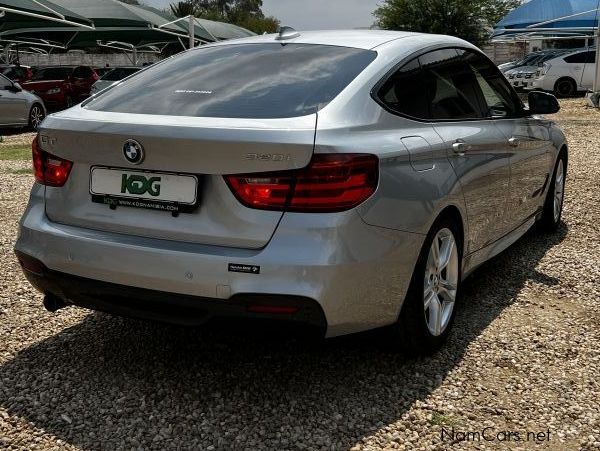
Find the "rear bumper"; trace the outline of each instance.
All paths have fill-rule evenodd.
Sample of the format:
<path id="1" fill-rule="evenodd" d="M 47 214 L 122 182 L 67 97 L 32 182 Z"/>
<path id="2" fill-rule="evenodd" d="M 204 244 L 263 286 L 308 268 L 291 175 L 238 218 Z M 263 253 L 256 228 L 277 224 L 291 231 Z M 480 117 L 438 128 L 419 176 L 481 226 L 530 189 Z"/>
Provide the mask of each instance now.
<path id="1" fill-rule="evenodd" d="M 21 221 L 20 233 L 15 248 L 18 254 L 35 259 L 43 264 L 50 280 L 87 279 L 90 286 L 117 287 L 106 291 L 112 296 L 110 311 L 127 310 L 128 316 L 149 317 L 142 311 L 154 309 L 143 300 L 161 298 L 170 305 L 172 299 L 185 299 L 184 304 L 195 303 L 210 316 L 250 295 L 277 296 L 317 303 L 327 326 L 326 336 L 342 335 L 388 325 L 397 320 L 424 236 L 367 225 L 355 211 L 333 214 L 285 214 L 271 240 L 264 249 L 255 250 L 210 246 L 126 235 L 58 224 L 50 221 L 45 214 L 44 187 L 35 185 L 26 211 Z M 76 304 L 100 310 L 109 310 L 104 294 L 100 303 L 91 304 L 87 296 L 79 296 L 94 290 L 68 292 L 61 281 L 56 294 Z M 231 272 L 230 264 L 260 266 L 259 274 L 238 272 Z M 163 309 L 149 318 L 170 321 Z M 36 280 L 28 274 L 34 284 L 44 291 L 43 280 Z M 121 296 L 130 289 L 133 295 Z"/>
<path id="2" fill-rule="evenodd" d="M 224 302 L 215 299 L 169 293 L 115 284 L 71 275 L 51 270 L 40 262 L 27 255 L 17 251 L 17 257 L 29 282 L 42 293 L 55 295 L 66 303 L 89 309 L 110 313 L 122 316 L 176 324 L 187 326 L 197 326 L 218 318 L 242 318 L 281 321 L 312 327 L 324 334 L 326 330 L 326 322 L 323 311 L 315 300 L 294 296 L 279 296 L 255 294 L 237 295 Z"/>

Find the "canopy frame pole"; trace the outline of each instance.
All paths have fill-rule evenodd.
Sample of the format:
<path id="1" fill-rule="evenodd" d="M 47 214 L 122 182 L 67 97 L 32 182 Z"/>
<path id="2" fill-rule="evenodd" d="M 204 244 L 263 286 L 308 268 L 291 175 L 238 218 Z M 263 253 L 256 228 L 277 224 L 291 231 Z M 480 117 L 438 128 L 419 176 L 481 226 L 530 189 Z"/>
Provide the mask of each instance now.
<path id="1" fill-rule="evenodd" d="M 8 39 L 0 38 L 0 41 L 6 42 L 10 44 L 20 44 L 31 45 L 42 46 L 52 48 L 56 48 L 66 50 L 66 46 L 55 43 L 54 44 L 49 41 L 42 39 L 35 41 L 30 41 L 14 39 Z"/>
<path id="2" fill-rule="evenodd" d="M 538 28 L 534 29 L 530 28 L 502 28 L 497 30 L 498 32 L 505 33 L 522 32 L 520 33 L 543 32 L 551 32 L 558 33 L 567 31 L 578 32 L 589 32 L 594 33 L 597 29 L 597 27 L 570 27 L 564 28 Z"/>
<path id="3" fill-rule="evenodd" d="M 186 37 L 188 37 L 188 35 L 166 30 L 162 28 L 158 27 L 152 27 L 152 29 L 163 33 L 172 35 L 177 36 L 181 38 Z M 201 43 L 209 43 L 209 41 L 207 41 L 201 38 L 195 37 L 195 41 L 197 41 Z"/>
<path id="4" fill-rule="evenodd" d="M 32 0 L 33 2 L 42 8 L 54 14 L 58 17 L 64 20 L 66 19 L 65 16 L 59 13 L 53 9 L 48 6 L 44 4 L 43 4 L 37 0 Z"/>
<path id="5" fill-rule="evenodd" d="M 10 62 L 10 47 L 14 44 L 12 43 L 8 43 L 4 48 L 4 59 L 6 64 L 9 64 Z"/>
<path id="6" fill-rule="evenodd" d="M 189 45 L 189 49 L 190 49 L 194 48 L 195 44 L 194 22 L 194 16 L 189 14 L 188 19 L 188 25 Z"/>
<path id="7" fill-rule="evenodd" d="M 527 28 L 536 28 L 545 25 L 576 17 L 592 13 L 597 13 L 599 8 L 595 8 L 595 9 L 587 11 L 577 13 L 557 18 L 552 19 L 545 21 L 529 25 Z"/>
<path id="8" fill-rule="evenodd" d="M 595 66 L 596 66 L 594 82 L 593 87 L 593 92 L 597 95 L 600 91 L 600 22 L 596 34 L 596 62 Z"/>
<path id="9" fill-rule="evenodd" d="M 81 23 L 75 22 L 65 19 L 30 12 L 14 9 L 12 8 L 0 7 L 0 11 L 2 11 L 19 15 L 23 15 L 29 17 L 51 21 L 56 22 L 63 24 L 68 25 L 94 30 L 96 28 L 92 25 L 86 25 Z"/>

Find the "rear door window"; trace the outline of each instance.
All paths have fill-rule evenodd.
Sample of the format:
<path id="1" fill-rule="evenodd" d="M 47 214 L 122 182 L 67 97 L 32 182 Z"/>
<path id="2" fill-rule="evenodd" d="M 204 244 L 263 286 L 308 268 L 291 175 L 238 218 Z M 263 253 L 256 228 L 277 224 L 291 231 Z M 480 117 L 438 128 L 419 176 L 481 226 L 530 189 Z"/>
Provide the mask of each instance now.
<path id="1" fill-rule="evenodd" d="M 76 68 L 73 72 L 73 76 L 74 78 L 83 79 L 88 78 L 92 76 L 92 71 L 89 67 L 81 66 Z"/>
<path id="2" fill-rule="evenodd" d="M 38 69 L 33 76 L 32 81 L 55 80 L 65 80 L 69 77 L 73 70 L 72 68 L 62 67 L 54 67 L 52 68 L 46 68 Z"/>
<path id="3" fill-rule="evenodd" d="M 485 106 L 484 116 L 494 118 L 503 118 L 516 117 L 522 109 L 522 104 L 508 84 L 505 78 L 495 65 L 494 65 L 485 57 L 472 51 L 458 49 L 458 51 L 468 68 L 473 72 L 478 84 Z"/>
<path id="4" fill-rule="evenodd" d="M 425 54 L 409 62 L 388 78 L 379 90 L 377 96 L 379 102 L 384 104 L 387 109 L 400 114 L 425 121 L 460 120 L 480 119 L 486 116 L 482 98 L 481 90 L 474 72 L 465 62 L 458 50 L 453 48 L 433 51 Z"/>
<path id="5" fill-rule="evenodd" d="M 464 62 L 455 49 L 443 49 L 428 53 L 419 57 L 427 96 L 427 100 L 430 105 L 429 120 L 455 120 L 476 119 L 484 117 L 480 101 L 479 87 L 474 73 Z"/>
<path id="6" fill-rule="evenodd" d="M 111 70 L 104 74 L 101 78 L 102 80 L 113 81 L 118 81 L 123 79 L 134 73 L 138 72 L 141 68 L 116 68 Z"/>
<path id="7" fill-rule="evenodd" d="M 394 112 L 419 119 L 425 119 L 429 117 L 429 105 L 427 101 L 427 95 L 424 89 L 420 65 L 417 58 L 405 65 L 388 78 L 379 91 L 378 95 L 379 99 L 386 107 Z"/>
<path id="8" fill-rule="evenodd" d="M 115 112 L 183 116 L 238 118 L 281 118 L 301 116 L 315 113 L 330 102 L 376 58 L 376 52 L 362 49 L 322 45 L 269 43 L 265 44 L 242 44 L 200 48 L 151 67 L 121 85 L 115 87 L 86 105 L 88 109 Z"/>
<path id="9" fill-rule="evenodd" d="M 591 51 L 587 52 L 583 52 L 568 56 L 564 58 L 564 61 L 570 64 L 578 64 L 591 63 L 595 63 L 595 59 L 596 53 L 595 51 Z"/>

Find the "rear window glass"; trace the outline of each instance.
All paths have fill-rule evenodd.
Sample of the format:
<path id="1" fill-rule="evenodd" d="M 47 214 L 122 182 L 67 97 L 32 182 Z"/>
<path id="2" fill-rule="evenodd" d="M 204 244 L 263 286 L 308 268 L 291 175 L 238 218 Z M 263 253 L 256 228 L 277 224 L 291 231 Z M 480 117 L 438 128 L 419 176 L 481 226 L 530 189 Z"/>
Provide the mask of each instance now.
<path id="1" fill-rule="evenodd" d="M 71 74 L 73 72 L 73 68 L 63 67 L 56 67 L 52 68 L 38 69 L 34 74 L 32 79 L 33 81 L 42 80 L 64 80 L 68 78 Z"/>
<path id="2" fill-rule="evenodd" d="M 595 63 L 595 56 L 596 52 L 594 51 L 592 52 L 585 52 L 579 53 L 565 57 L 564 61 L 568 63 L 574 64 L 591 63 Z"/>
<path id="3" fill-rule="evenodd" d="M 121 80 L 134 73 L 139 71 L 141 68 L 115 68 L 104 74 L 101 78 L 103 80 L 113 81 L 117 81 Z"/>
<path id="4" fill-rule="evenodd" d="M 148 69 L 90 102 L 86 107 L 93 110 L 130 113 L 183 116 L 237 118 L 280 118 L 301 116 L 314 113 L 330 102 L 377 57 L 373 51 L 335 46 L 273 43 L 269 44 L 239 44 L 194 50 Z"/>

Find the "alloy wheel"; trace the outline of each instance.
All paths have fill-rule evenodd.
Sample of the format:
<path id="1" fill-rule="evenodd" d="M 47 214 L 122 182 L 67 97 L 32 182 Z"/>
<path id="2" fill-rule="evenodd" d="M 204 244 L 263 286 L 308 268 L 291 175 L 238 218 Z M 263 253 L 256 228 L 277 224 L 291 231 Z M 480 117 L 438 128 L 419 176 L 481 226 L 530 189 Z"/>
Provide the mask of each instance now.
<path id="1" fill-rule="evenodd" d="M 31 127 L 33 130 L 37 130 L 44 118 L 44 114 L 41 108 L 37 105 L 36 105 L 32 107 L 30 114 L 30 121 Z"/>
<path id="2" fill-rule="evenodd" d="M 559 82 L 557 86 L 557 90 L 558 94 L 562 97 L 569 97 L 573 95 L 574 93 L 574 89 L 573 85 L 570 81 L 566 80 L 564 80 Z"/>
<path id="3" fill-rule="evenodd" d="M 457 292 L 459 272 L 459 264 L 458 251 L 455 238 L 451 230 L 444 228 L 436 234 L 429 251 L 425 272 L 423 301 L 425 317 L 429 331 L 434 336 L 440 336 L 448 326 L 454 309 Z"/>

